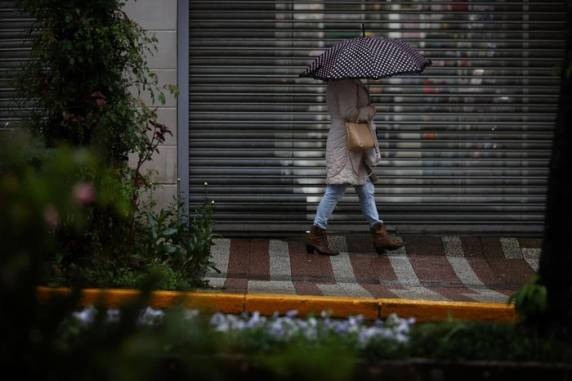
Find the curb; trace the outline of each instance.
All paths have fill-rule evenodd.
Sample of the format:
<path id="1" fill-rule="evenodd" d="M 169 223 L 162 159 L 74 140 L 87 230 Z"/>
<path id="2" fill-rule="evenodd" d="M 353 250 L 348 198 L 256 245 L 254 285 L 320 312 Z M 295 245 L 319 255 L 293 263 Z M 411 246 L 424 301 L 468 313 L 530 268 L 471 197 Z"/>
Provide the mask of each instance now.
<path id="1" fill-rule="evenodd" d="M 342 297 L 300 295 L 223 293 L 217 292 L 207 292 L 155 291 L 150 293 L 149 299 L 146 304 L 154 308 L 165 308 L 178 305 L 208 313 L 218 312 L 235 314 L 258 311 L 261 315 L 271 315 L 275 312 L 282 314 L 296 309 L 301 317 L 310 314 L 318 314 L 322 311 L 329 310 L 332 317 L 344 318 L 361 314 L 365 319 L 372 320 L 386 317 L 393 313 L 403 317 L 414 317 L 418 322 L 439 321 L 451 319 L 488 321 L 509 323 L 516 321 L 516 313 L 512 305 L 496 303 L 431 301 L 410 299 Z M 125 289 L 82 289 L 78 305 L 101 305 L 111 307 L 117 307 L 134 300 L 142 294 L 139 290 Z M 36 287 L 36 297 L 40 303 L 45 304 L 72 294 L 71 288 Z"/>

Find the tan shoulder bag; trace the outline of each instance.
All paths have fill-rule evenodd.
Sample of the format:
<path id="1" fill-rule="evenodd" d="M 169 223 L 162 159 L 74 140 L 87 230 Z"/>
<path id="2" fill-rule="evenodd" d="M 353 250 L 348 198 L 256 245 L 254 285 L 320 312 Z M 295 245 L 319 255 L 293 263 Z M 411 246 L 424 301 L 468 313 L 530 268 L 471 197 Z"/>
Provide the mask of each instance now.
<path id="1" fill-rule="evenodd" d="M 366 151 L 373 148 L 375 146 L 371 130 L 368 122 L 360 122 L 357 118 L 355 122 L 347 122 L 345 123 L 347 134 L 347 144 L 348 150 L 353 152 L 360 151 Z M 359 110 L 359 87 L 357 87 L 356 95 L 356 99 L 357 103 L 356 106 Z M 359 112 L 358 117 L 359 119 Z"/>

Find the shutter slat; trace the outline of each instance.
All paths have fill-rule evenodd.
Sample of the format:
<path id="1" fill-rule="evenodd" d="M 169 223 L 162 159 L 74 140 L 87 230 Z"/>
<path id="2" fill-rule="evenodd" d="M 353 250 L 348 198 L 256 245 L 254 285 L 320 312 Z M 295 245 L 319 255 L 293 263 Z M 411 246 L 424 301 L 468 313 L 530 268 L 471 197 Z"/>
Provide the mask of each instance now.
<path id="1" fill-rule="evenodd" d="M 18 1 L 11 1 L 5 0 L 0 3 L 0 133 L 4 130 L 13 128 L 16 124 L 16 122 L 29 115 L 30 108 L 26 109 L 26 104 L 31 104 L 17 97 L 14 83 L 19 69 L 28 58 L 31 47 L 31 36 L 30 32 L 33 20 L 25 15 L 22 10 L 18 7 Z"/>
<path id="2" fill-rule="evenodd" d="M 564 1 L 435 2 L 291 1 L 222 1 L 200 0 L 190 2 L 190 187 L 191 207 L 205 201 L 205 181 L 209 183 L 208 197 L 215 200 L 217 229 L 222 232 L 275 231 L 300 233 L 310 225 L 325 185 L 325 146 L 329 123 L 323 82 L 297 76 L 314 57 L 339 40 L 360 35 L 362 22 L 370 33 L 405 40 L 434 62 L 422 75 L 409 75 L 368 82 L 372 100 L 378 111 L 376 121 L 383 162 L 375 169 L 380 178 L 375 190 L 380 211 L 387 223 L 397 225 L 401 230 L 454 229 L 481 231 L 541 232 L 553 127 L 559 90 L 559 70 L 564 47 Z M 366 228 L 354 190 L 348 186 L 347 196 L 338 206 L 331 221 L 334 227 L 351 230 Z"/>

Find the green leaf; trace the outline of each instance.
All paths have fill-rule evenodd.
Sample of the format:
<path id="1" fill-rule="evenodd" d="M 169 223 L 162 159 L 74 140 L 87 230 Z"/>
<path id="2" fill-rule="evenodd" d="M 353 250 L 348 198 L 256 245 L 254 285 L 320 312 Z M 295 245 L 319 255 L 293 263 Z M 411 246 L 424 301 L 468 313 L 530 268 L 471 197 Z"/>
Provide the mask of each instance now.
<path id="1" fill-rule="evenodd" d="M 162 232 L 162 235 L 165 236 L 169 237 L 177 233 L 178 231 L 178 229 L 176 228 L 168 228 Z"/>

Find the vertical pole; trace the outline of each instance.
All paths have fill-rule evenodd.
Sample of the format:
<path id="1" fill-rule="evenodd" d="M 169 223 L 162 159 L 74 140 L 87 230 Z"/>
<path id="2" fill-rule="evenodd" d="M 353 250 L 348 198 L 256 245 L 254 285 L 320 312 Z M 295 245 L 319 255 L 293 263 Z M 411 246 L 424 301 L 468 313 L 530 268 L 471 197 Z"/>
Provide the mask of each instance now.
<path id="1" fill-rule="evenodd" d="M 362 33 L 362 37 L 366 37 L 365 26 L 365 25 L 363 22 L 361 25 Z"/>
<path id="2" fill-rule="evenodd" d="M 177 190 L 179 199 L 182 203 L 182 208 L 179 212 L 180 219 L 188 224 L 189 221 L 189 0 L 177 0 L 177 85 L 179 93 L 177 100 L 177 179 L 178 185 Z"/>

